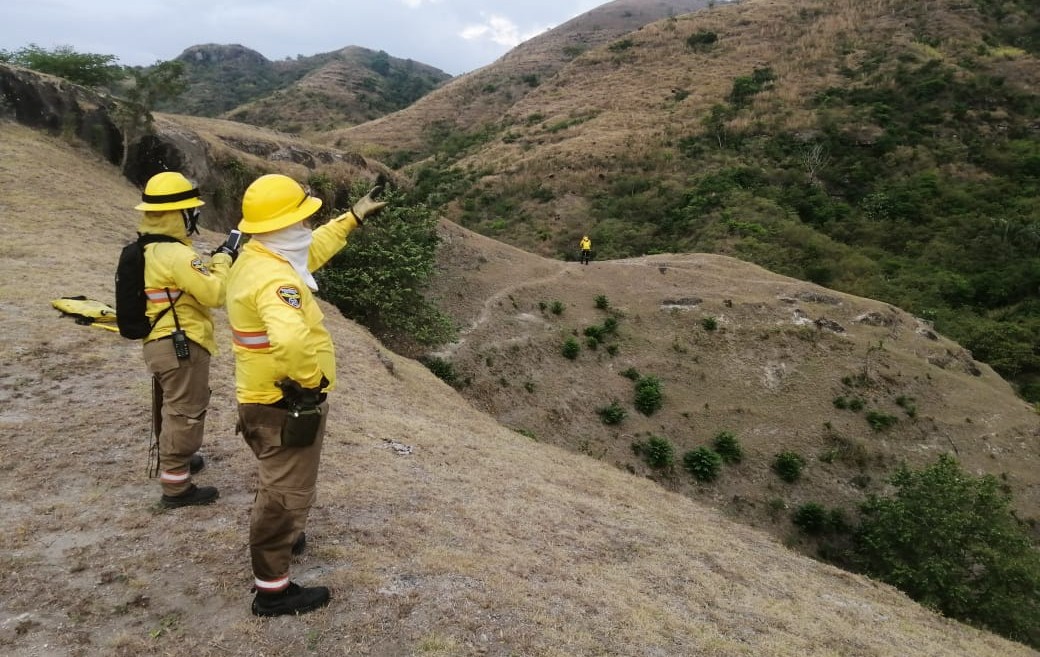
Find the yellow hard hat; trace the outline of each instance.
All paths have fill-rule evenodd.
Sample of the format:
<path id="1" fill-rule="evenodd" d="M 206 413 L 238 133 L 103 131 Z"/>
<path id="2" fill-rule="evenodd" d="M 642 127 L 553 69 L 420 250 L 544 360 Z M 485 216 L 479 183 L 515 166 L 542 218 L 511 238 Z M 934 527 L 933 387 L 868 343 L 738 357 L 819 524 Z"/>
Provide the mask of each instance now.
<path id="1" fill-rule="evenodd" d="M 267 174 L 254 181 L 245 191 L 242 203 L 242 218 L 238 226 L 242 232 L 250 234 L 267 233 L 286 227 L 310 217 L 322 206 L 322 200 L 310 195 L 307 189 L 291 178 L 280 174 Z"/>
<path id="2" fill-rule="evenodd" d="M 148 211 L 161 211 L 180 210 L 203 206 L 205 204 L 200 198 L 200 193 L 197 187 L 183 175 L 177 172 L 164 172 L 155 175 L 149 179 L 142 194 L 142 203 L 135 206 L 135 210 Z"/>

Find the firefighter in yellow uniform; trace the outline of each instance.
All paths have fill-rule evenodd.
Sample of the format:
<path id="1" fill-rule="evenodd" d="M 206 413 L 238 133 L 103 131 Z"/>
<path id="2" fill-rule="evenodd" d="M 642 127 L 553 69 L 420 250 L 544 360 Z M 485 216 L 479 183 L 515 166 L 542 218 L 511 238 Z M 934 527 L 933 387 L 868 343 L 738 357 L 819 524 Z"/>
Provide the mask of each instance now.
<path id="1" fill-rule="evenodd" d="M 204 205 L 197 187 L 178 172 L 164 172 L 149 178 L 137 209 L 144 213 L 137 231 L 142 235 L 164 235 L 177 240 L 147 244 L 144 248 L 145 268 L 146 315 L 152 327 L 143 344 L 144 360 L 161 394 L 161 409 L 153 408 L 153 413 L 161 413 L 161 429 L 158 436 L 161 506 L 171 508 L 212 503 L 219 495 L 215 487 L 195 487 L 191 478 L 205 463 L 197 452 L 203 443 L 206 412 L 210 398 L 209 380 L 210 356 L 216 349 L 210 307 L 220 307 L 225 301 L 225 281 L 234 257 L 230 251 L 215 251 L 207 263 L 194 251 L 190 235 L 196 233 L 200 207 Z M 175 339 L 182 349 L 178 357 Z M 178 328 L 184 334 L 174 336 Z"/>
<path id="2" fill-rule="evenodd" d="M 376 201 L 381 184 L 357 201 L 351 210 L 312 231 L 306 222 L 323 204 L 298 183 L 285 175 L 267 174 L 254 181 L 244 193 L 240 231 L 251 236 L 228 279 L 227 308 L 233 336 L 240 431 L 258 461 L 258 489 L 252 510 L 249 543 L 256 592 L 251 611 L 259 617 L 303 613 L 328 604 L 331 592 L 324 586 L 303 587 L 289 580 L 290 558 L 305 548 L 305 524 L 316 494 L 316 481 L 328 408 L 326 394 L 334 388 L 336 377 L 334 347 L 313 293 L 318 287 L 312 274 L 346 245 L 348 235 L 367 217 L 380 213 L 386 202 Z"/>

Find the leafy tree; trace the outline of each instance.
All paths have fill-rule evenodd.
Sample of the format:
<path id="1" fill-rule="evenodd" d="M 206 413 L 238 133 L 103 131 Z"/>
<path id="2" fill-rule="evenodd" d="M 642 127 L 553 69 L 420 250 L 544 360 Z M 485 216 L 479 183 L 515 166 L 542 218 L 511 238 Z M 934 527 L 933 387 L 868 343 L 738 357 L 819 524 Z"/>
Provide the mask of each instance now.
<path id="1" fill-rule="evenodd" d="M 408 204 L 402 194 L 389 189 L 383 197 L 389 203 L 380 216 L 352 234 L 350 244 L 317 273 L 321 295 L 336 306 L 347 316 L 365 325 L 383 340 L 405 350 L 419 345 L 428 346 L 444 343 L 455 336 L 455 327 L 424 295 L 434 271 L 436 251 L 440 241 L 436 231 L 437 220 L 429 208 L 422 204 Z"/>
<path id="2" fill-rule="evenodd" d="M 63 45 L 50 50 L 44 49 L 34 43 L 15 51 L 0 50 L 0 61 L 20 66 L 51 75 L 61 77 L 75 84 L 90 87 L 101 87 L 110 85 L 124 77 L 123 69 L 116 64 L 117 59 L 114 55 L 110 55 L 76 52 L 71 46 Z"/>
<path id="3" fill-rule="evenodd" d="M 918 601 L 949 616 L 985 627 L 1012 639 L 1040 647 L 1040 554 L 1010 507 L 1011 498 L 997 479 L 989 475 L 977 478 L 965 473 L 954 458 L 943 454 L 934 465 L 919 470 L 901 469 L 890 480 L 898 489 L 889 497 L 872 496 L 861 506 L 862 520 L 855 536 L 854 554 L 857 564 L 865 573 L 898 587 Z"/>
<path id="4" fill-rule="evenodd" d="M 183 63 L 176 61 L 162 61 L 157 63 L 150 69 L 130 69 L 132 83 L 124 93 L 125 99 L 119 103 L 113 117 L 123 132 L 124 149 L 122 162 L 125 167 L 130 144 L 142 136 L 151 133 L 153 121 L 152 111 L 158 102 L 181 94 L 186 88 Z"/>

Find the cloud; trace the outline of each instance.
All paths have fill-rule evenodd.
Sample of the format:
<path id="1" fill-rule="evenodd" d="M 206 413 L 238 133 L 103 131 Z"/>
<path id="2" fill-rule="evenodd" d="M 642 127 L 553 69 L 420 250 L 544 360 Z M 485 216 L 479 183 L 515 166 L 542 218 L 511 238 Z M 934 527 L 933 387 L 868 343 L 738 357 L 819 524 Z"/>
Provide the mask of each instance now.
<path id="1" fill-rule="evenodd" d="M 541 33 L 546 28 L 539 28 L 523 34 L 517 25 L 508 18 L 497 15 L 484 15 L 485 23 L 466 25 L 458 35 L 468 41 L 489 41 L 502 46 L 513 47 Z"/>

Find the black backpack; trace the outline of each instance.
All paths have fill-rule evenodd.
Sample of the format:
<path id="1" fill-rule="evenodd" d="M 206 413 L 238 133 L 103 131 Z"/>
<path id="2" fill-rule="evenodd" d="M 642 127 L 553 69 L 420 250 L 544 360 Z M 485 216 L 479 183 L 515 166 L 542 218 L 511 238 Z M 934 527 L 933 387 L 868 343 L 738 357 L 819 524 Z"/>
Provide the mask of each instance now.
<path id="1" fill-rule="evenodd" d="M 180 242 L 175 238 L 167 235 L 155 234 L 142 234 L 136 241 L 126 245 L 121 251 L 115 276 L 116 318 L 120 334 L 125 338 L 137 340 L 146 338 L 155 324 L 149 321 L 146 312 L 147 301 L 144 276 L 145 264 L 144 245 L 160 242 Z M 172 304 L 156 317 L 156 322 L 171 308 Z"/>

